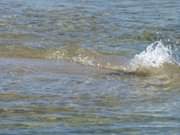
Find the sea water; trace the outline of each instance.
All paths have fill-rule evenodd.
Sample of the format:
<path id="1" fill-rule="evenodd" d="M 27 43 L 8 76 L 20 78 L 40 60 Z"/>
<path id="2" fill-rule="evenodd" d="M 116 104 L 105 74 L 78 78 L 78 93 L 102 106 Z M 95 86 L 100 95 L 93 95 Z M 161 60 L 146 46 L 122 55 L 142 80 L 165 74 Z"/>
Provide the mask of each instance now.
<path id="1" fill-rule="evenodd" d="M 5 135 L 25 135 L 78 134 L 108 134 L 137 135 L 141 134 L 152 135 L 158 134 L 167 135 L 180 133 L 180 119 L 179 115 L 180 111 L 180 63 L 180 55 L 179 51 L 180 47 L 180 9 L 178 0 L 166 0 L 162 1 L 152 0 L 147 1 L 141 0 L 134 1 L 132 0 L 121 1 L 113 0 L 22 0 L 1 0 L 0 3 L 0 134 Z"/>

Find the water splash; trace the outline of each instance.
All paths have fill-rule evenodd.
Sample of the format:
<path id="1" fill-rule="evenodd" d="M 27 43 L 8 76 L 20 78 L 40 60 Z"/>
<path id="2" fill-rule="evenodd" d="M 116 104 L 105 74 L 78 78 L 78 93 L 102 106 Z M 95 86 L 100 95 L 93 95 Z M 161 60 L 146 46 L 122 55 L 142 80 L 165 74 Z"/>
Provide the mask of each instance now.
<path id="1" fill-rule="evenodd" d="M 40 49 L 24 47 L 14 46 L 1 46 L 0 49 L 0 57 L 8 57 L 29 58 L 46 59 L 61 60 L 65 60 L 81 64 L 98 68 L 102 68 L 119 72 L 132 73 L 138 74 L 157 73 L 161 74 L 164 70 L 169 72 L 169 68 L 178 70 L 174 70 L 179 72 L 180 64 L 178 57 L 178 53 L 173 46 L 168 45 L 164 45 L 164 44 L 161 40 L 153 43 L 148 46 L 145 50 L 140 53 L 135 55 L 133 59 L 128 59 L 128 58 L 124 56 L 110 55 L 105 55 L 101 53 L 97 52 L 93 50 L 87 49 L 77 46 L 73 45 L 71 46 L 67 46 L 63 48 L 55 49 Z"/>
<path id="2" fill-rule="evenodd" d="M 159 68 L 163 66 L 165 64 L 172 64 L 179 65 L 179 64 L 175 57 L 172 49 L 170 46 L 165 46 L 161 40 L 159 41 L 157 41 L 151 44 L 143 51 L 139 54 L 135 55 L 133 59 L 130 62 L 129 66 L 132 70 L 136 70 L 142 68 L 150 69 L 151 68 Z"/>

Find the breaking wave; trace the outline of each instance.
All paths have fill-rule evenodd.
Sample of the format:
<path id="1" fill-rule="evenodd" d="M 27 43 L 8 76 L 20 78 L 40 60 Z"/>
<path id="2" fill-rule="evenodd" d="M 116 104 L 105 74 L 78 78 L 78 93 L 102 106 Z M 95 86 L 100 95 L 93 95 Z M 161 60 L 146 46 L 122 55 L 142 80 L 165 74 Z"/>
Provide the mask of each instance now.
<path id="1" fill-rule="evenodd" d="M 14 46 L 8 46 L 0 47 L 0 56 L 3 57 L 33 58 L 42 59 L 64 60 L 67 60 L 73 62 L 79 63 L 84 65 L 91 66 L 99 68 L 103 68 L 115 71 L 116 72 L 121 72 L 137 74 L 159 74 L 167 72 L 167 70 L 172 72 L 171 69 L 176 70 L 173 72 L 179 72 L 180 66 L 178 59 L 176 58 L 176 54 L 172 48 L 171 46 L 164 45 L 162 41 L 156 41 L 148 46 L 145 50 L 136 55 L 131 59 L 126 58 L 125 56 L 109 55 L 105 55 L 97 52 L 93 50 L 85 49 L 78 46 L 67 46 L 63 48 L 57 49 L 42 49 Z"/>
<path id="2" fill-rule="evenodd" d="M 122 72 L 126 74 L 130 74 L 150 76 L 156 76 L 156 78 L 165 79 L 173 81 L 179 79 L 180 69 L 180 65 L 176 54 L 174 50 L 171 46 L 166 45 L 165 46 L 161 40 L 155 42 L 151 44 L 143 51 L 138 54 L 137 54 L 131 59 L 122 56 L 106 55 L 96 52 L 92 50 L 84 49 L 78 47 L 66 48 L 59 50 L 54 51 L 51 53 L 47 53 L 49 54 L 47 58 L 50 59 L 64 59 L 68 60 L 85 65 L 92 66 L 97 68 L 101 68 L 110 70 L 113 72 Z"/>
<path id="3" fill-rule="evenodd" d="M 163 68 L 168 65 L 173 65 L 179 67 L 180 64 L 179 63 L 176 57 L 176 55 L 173 50 L 171 46 L 165 46 L 161 40 L 159 41 L 157 41 L 149 45 L 145 50 L 138 54 L 137 53 L 131 61 L 130 59 L 130 62 L 128 66 L 128 68 L 130 71 L 134 71 L 149 70 L 149 71 L 153 69 L 156 70 L 162 68 Z"/>
<path id="4" fill-rule="evenodd" d="M 163 64 L 167 63 L 172 64 L 178 64 L 178 63 L 175 58 L 173 54 L 173 52 L 171 48 L 172 47 L 164 46 L 165 45 L 161 42 L 163 41 L 157 41 L 153 43 L 147 47 L 144 51 L 139 54 L 135 55 L 136 56 L 132 59 L 130 64 L 136 68 L 144 66 L 142 67 L 153 67 L 157 68 L 163 66 Z"/>

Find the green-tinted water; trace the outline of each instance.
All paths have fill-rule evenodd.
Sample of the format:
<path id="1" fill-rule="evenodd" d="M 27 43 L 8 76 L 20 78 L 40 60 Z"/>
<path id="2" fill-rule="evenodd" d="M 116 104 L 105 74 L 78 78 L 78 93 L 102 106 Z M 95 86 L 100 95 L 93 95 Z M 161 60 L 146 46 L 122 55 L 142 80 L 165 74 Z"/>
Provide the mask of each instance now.
<path id="1" fill-rule="evenodd" d="M 124 1 L 110 0 L 38 0 L 1 0 L 0 3 L 0 134 L 26 135 L 36 134 L 40 135 L 63 134 L 111 134 L 134 135 L 145 134 L 149 135 L 160 134 L 180 134 L 180 102 L 179 98 L 180 94 L 180 73 L 179 60 L 180 30 L 180 15 L 179 1 L 175 0 L 171 0 L 158 1 L 152 0 L 148 1 L 140 0 L 135 1 L 131 0 Z M 142 51 L 147 47 L 146 51 Z"/>

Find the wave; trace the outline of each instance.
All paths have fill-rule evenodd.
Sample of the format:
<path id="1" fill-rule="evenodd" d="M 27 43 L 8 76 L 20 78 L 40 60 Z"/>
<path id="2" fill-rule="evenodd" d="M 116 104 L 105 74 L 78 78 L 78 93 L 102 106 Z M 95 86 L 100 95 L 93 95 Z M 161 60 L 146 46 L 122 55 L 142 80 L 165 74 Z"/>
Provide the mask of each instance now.
<path id="1" fill-rule="evenodd" d="M 141 67 L 153 67 L 157 68 L 162 66 L 162 65 L 166 63 L 173 64 L 179 64 L 173 55 L 173 53 L 172 49 L 168 46 L 167 47 L 161 42 L 163 41 L 157 41 L 153 43 L 147 47 L 144 51 L 139 54 L 135 55 L 135 56 L 131 61 L 130 65 L 136 68 Z"/>
<path id="2" fill-rule="evenodd" d="M 179 68 L 180 64 L 176 56 L 176 55 L 171 46 L 165 46 L 161 40 L 159 41 L 157 41 L 149 45 L 145 50 L 140 53 L 135 55 L 133 59 L 132 58 L 128 66 L 128 70 L 132 72 L 144 72 L 144 71 L 148 72 L 152 72 L 156 71 L 155 73 L 159 72 L 159 70 L 161 71 L 169 66 L 174 66 L 178 68 Z"/>
<path id="3" fill-rule="evenodd" d="M 85 49 L 78 46 L 67 46 L 63 48 L 57 49 L 44 49 L 30 48 L 23 46 L 1 46 L 0 49 L 0 56 L 3 57 L 10 57 L 31 58 L 43 59 L 62 60 L 66 60 L 82 64 L 99 68 L 103 68 L 119 72 L 131 73 L 136 74 L 146 75 L 153 74 L 161 74 L 166 72 L 170 68 L 175 70 L 175 72 L 180 72 L 180 64 L 176 57 L 176 55 L 173 50 L 171 46 L 164 45 L 162 41 L 156 41 L 148 46 L 145 50 L 136 55 L 131 59 L 129 59 L 124 56 L 105 55 L 89 49 Z"/>
<path id="4" fill-rule="evenodd" d="M 4 47 L 4 45 L 0 47 L 0 57 L 16 58 L 31 58 L 44 59 L 46 56 L 46 50 L 44 49 L 40 49 L 32 48 L 24 46 L 14 45 L 5 45 Z"/>

